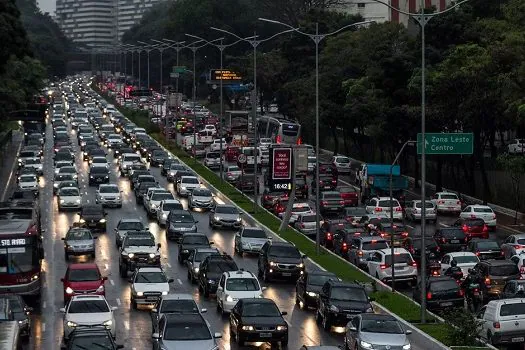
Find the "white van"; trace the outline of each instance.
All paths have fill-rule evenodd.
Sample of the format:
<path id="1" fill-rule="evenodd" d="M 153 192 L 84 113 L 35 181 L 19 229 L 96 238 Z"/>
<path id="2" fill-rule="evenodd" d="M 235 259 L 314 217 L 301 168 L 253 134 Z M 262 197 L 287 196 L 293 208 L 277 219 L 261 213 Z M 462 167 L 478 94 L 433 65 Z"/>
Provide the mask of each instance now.
<path id="1" fill-rule="evenodd" d="M 525 298 L 511 298 L 513 299 L 493 300 L 479 310 L 476 317 L 481 324 L 479 331 L 479 336 L 495 346 L 513 344 L 525 344 Z"/>
<path id="2" fill-rule="evenodd" d="M 181 144 L 183 148 L 187 151 L 191 151 L 195 139 L 194 135 L 187 135 L 182 137 L 182 141 Z M 199 137 L 197 137 L 197 144 L 200 144 Z"/>
<path id="3" fill-rule="evenodd" d="M 198 136 L 199 143 L 202 143 L 209 144 L 213 142 L 214 134 L 212 131 L 208 130 L 201 130 L 203 131 L 199 131 Z"/>
<path id="4" fill-rule="evenodd" d="M 256 152 L 254 147 L 242 147 L 239 154 L 244 154 L 246 157 L 246 161 L 243 166 L 246 167 L 254 167 L 255 164 Z"/>

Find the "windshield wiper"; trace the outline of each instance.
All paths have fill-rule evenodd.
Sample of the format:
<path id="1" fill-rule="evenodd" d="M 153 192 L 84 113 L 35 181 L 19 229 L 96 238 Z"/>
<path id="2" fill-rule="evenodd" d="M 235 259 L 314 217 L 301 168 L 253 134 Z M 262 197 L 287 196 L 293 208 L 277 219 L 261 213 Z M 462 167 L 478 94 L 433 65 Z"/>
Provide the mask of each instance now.
<path id="1" fill-rule="evenodd" d="M 153 283 L 145 276 L 141 276 L 142 279 L 145 280 L 146 283 Z"/>

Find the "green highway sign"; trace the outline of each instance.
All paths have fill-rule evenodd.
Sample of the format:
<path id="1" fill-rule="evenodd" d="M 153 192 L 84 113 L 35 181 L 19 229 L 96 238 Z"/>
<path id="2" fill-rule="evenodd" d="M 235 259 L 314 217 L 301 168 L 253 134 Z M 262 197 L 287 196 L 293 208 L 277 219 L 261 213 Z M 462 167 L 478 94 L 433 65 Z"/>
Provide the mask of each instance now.
<path id="1" fill-rule="evenodd" d="M 473 133 L 425 133 L 425 140 L 423 142 L 421 133 L 417 133 L 417 154 L 421 154 L 423 144 L 425 148 L 426 154 L 432 155 L 433 154 L 450 155 L 457 154 L 455 155 L 473 154 Z"/>
<path id="2" fill-rule="evenodd" d="M 188 69 L 184 66 L 173 66 L 172 68 L 172 72 L 175 73 L 183 73 Z"/>

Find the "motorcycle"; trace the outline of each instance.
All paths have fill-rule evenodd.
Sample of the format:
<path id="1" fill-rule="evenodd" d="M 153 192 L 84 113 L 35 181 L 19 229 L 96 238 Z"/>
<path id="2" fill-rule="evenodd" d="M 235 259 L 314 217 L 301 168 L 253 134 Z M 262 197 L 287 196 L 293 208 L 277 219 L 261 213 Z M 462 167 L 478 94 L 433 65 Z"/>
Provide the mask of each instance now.
<path id="1" fill-rule="evenodd" d="M 432 260 L 434 261 L 429 261 L 427 264 L 427 275 L 430 276 L 440 276 L 441 266 L 441 264 L 436 260 Z"/>
<path id="2" fill-rule="evenodd" d="M 462 281 L 463 277 L 463 273 L 461 269 L 458 268 L 454 270 L 447 270 L 444 275 L 447 276 L 449 276 L 456 280 L 457 283 L 459 283 Z"/>
<path id="3" fill-rule="evenodd" d="M 479 283 L 469 283 L 466 287 L 465 296 L 467 304 L 467 308 L 472 312 L 477 312 L 479 309 L 483 304 L 483 298 L 482 291 L 481 291 Z"/>

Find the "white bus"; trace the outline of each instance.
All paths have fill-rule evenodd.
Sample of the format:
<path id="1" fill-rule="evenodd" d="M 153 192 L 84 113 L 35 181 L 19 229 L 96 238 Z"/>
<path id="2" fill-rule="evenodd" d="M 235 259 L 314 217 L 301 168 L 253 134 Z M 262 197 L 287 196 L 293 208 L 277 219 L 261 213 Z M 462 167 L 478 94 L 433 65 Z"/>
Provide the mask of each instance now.
<path id="1" fill-rule="evenodd" d="M 282 118 L 267 116 L 260 116 L 257 121 L 257 132 L 259 138 L 271 138 L 273 143 L 282 144 L 301 144 L 301 125 L 293 120 Z"/>

